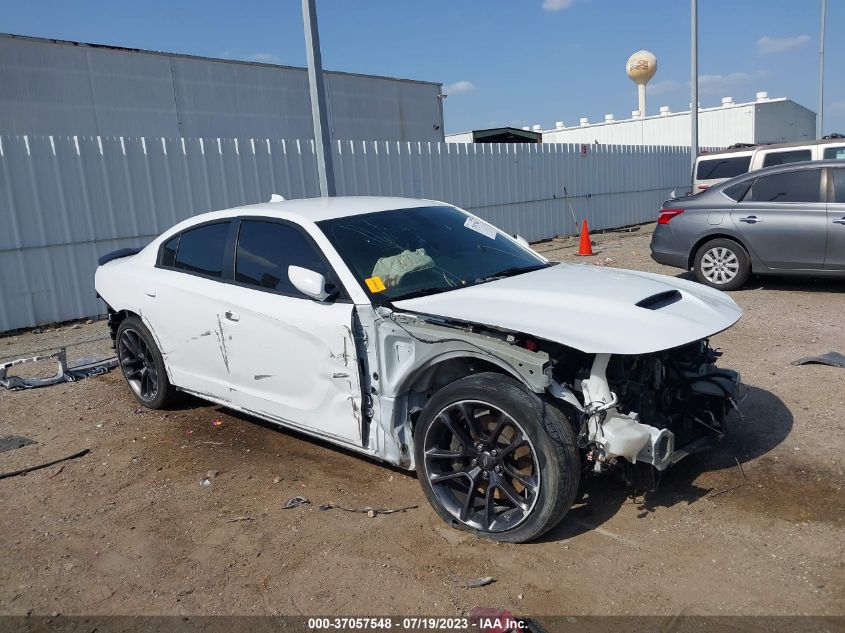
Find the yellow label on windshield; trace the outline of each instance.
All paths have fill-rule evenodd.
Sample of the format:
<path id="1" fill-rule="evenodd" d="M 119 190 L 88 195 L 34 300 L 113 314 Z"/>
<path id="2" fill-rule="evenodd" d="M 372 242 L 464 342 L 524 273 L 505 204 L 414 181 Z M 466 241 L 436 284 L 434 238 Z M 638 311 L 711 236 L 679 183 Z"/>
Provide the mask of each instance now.
<path id="1" fill-rule="evenodd" d="M 380 276 L 376 276 L 365 279 L 367 286 L 372 293 L 382 292 L 386 290 L 386 287 L 382 280 Z"/>

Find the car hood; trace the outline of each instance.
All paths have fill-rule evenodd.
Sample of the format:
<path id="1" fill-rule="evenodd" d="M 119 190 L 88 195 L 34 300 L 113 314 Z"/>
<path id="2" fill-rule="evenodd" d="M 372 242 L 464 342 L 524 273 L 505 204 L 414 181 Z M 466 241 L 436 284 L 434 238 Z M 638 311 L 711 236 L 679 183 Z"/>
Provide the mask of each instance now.
<path id="1" fill-rule="evenodd" d="M 563 344 L 588 353 L 641 354 L 668 349 L 704 338 L 728 328 L 740 318 L 742 310 L 726 293 L 696 283 L 672 277 L 635 271 L 580 265 L 559 264 L 548 268 L 438 294 L 393 302 L 397 309 L 471 322 L 522 333 Z"/>

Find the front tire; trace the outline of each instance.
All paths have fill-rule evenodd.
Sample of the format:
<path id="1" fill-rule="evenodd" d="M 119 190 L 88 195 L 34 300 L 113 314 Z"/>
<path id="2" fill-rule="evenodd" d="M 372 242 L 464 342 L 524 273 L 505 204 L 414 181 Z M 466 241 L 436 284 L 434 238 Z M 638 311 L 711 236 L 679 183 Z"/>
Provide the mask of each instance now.
<path id="1" fill-rule="evenodd" d="M 414 433 L 416 467 L 424 493 L 440 517 L 454 527 L 497 541 L 519 543 L 536 539 L 559 523 L 574 501 L 580 480 L 580 458 L 572 425 L 560 410 L 550 405 L 512 378 L 494 373 L 482 373 L 463 378 L 444 387 L 431 398 L 420 414 Z"/>
<path id="2" fill-rule="evenodd" d="M 175 390 L 169 382 L 163 358 L 150 332 L 138 317 L 129 316 L 120 323 L 116 332 L 115 343 L 119 364 L 128 385 L 138 401 L 148 409 L 162 409 L 175 398 Z"/>
<path id="3" fill-rule="evenodd" d="M 751 273 L 750 261 L 747 253 L 741 245 L 731 239 L 719 238 L 704 243 L 697 251 L 694 260 L 694 270 L 696 278 L 702 284 L 721 290 L 735 290 L 744 285 Z"/>

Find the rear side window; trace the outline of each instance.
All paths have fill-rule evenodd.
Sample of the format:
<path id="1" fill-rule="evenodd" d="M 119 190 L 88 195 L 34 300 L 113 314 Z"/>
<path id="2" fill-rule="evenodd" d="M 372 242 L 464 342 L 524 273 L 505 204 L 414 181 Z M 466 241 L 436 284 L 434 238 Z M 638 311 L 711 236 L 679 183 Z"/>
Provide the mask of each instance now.
<path id="1" fill-rule="evenodd" d="M 795 171 L 759 177 L 754 182 L 744 201 L 765 202 L 795 202 L 816 203 L 820 202 L 820 185 L 821 169 L 802 169 Z"/>
<path id="2" fill-rule="evenodd" d="M 833 180 L 833 196 L 832 201 L 836 203 L 845 203 L 845 168 L 835 168 L 830 170 L 831 176 Z"/>
<path id="3" fill-rule="evenodd" d="M 327 276 L 327 267 L 314 246 L 298 228 L 284 223 L 245 220 L 241 222 L 237 248 L 235 278 L 239 282 L 293 296 L 305 296 L 293 287 L 288 277 L 288 267 L 292 265 L 303 267 Z"/>
<path id="4" fill-rule="evenodd" d="M 766 167 L 790 163 L 807 161 L 811 160 L 811 150 L 807 149 L 802 150 L 775 152 L 770 152 L 766 154 L 762 167 Z"/>
<path id="5" fill-rule="evenodd" d="M 845 159 L 845 146 L 840 146 L 838 147 L 829 147 L 824 150 L 823 159 Z"/>
<path id="6" fill-rule="evenodd" d="M 203 226 L 183 232 L 180 237 L 174 263 L 175 268 L 218 278 L 222 278 L 225 248 L 230 226 L 230 222 L 223 222 Z"/>
<path id="7" fill-rule="evenodd" d="M 750 156 L 740 156 L 738 157 L 725 157 L 700 160 L 697 167 L 696 180 L 722 179 L 731 178 L 748 172 L 751 158 Z"/>

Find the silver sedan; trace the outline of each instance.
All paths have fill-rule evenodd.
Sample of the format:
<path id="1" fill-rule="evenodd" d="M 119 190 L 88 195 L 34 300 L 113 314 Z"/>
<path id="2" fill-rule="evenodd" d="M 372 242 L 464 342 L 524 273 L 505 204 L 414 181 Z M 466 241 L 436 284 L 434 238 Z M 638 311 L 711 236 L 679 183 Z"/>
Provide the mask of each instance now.
<path id="1" fill-rule="evenodd" d="M 845 160 L 826 160 L 779 166 L 755 171 L 724 182 L 694 196 L 670 200 L 663 204 L 651 243 L 652 258 L 662 264 L 693 271 L 699 282 L 723 290 L 740 288 L 752 274 L 807 275 L 845 278 Z"/>

